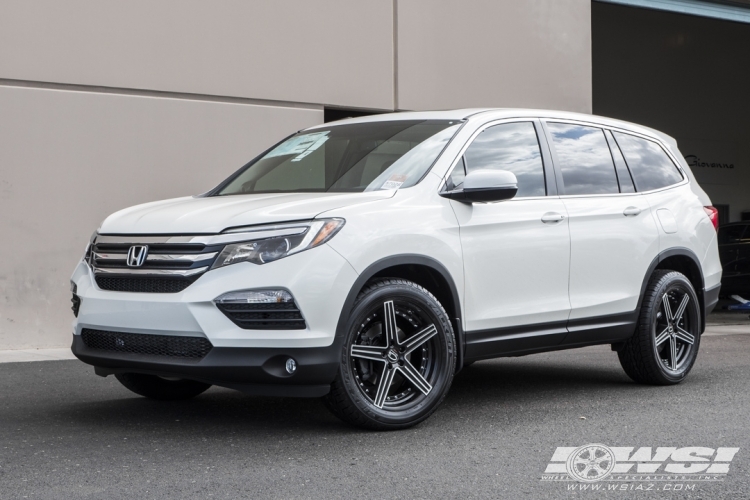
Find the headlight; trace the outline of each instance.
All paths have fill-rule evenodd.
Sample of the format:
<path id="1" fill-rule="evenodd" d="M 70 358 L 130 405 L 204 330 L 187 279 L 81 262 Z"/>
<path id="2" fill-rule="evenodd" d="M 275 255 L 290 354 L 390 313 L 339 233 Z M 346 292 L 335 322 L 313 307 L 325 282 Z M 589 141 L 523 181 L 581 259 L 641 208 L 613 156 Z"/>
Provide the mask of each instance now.
<path id="1" fill-rule="evenodd" d="M 221 251 L 212 268 L 217 268 L 241 262 L 250 262 L 259 265 L 277 260 L 296 253 L 319 246 L 331 239 L 343 226 L 345 222 L 343 219 L 320 219 L 307 222 L 269 226 L 269 229 L 280 230 L 288 229 L 288 233 L 266 239 L 229 244 Z M 264 228 L 253 228 L 259 230 Z"/>

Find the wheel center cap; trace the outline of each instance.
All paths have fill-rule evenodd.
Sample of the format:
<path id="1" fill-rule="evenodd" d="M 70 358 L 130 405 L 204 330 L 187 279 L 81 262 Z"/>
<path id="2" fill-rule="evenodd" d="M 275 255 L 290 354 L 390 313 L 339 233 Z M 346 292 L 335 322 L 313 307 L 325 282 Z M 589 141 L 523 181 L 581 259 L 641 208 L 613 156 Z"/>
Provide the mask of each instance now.
<path id="1" fill-rule="evenodd" d="M 399 355 L 396 351 L 395 349 L 390 349 L 386 355 L 388 360 L 392 363 L 396 363 L 399 359 Z"/>
<path id="2" fill-rule="evenodd" d="M 670 335 L 674 335 L 674 328 L 670 325 L 668 329 L 668 330 L 670 334 Z"/>

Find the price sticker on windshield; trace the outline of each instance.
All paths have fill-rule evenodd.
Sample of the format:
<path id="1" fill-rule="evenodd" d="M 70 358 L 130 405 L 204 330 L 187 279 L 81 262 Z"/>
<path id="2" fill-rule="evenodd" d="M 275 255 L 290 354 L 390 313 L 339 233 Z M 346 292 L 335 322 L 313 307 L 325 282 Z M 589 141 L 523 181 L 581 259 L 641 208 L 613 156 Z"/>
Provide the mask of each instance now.
<path id="1" fill-rule="evenodd" d="M 384 183 L 381 187 L 381 189 L 398 189 L 406 181 L 407 177 L 406 175 L 398 174 L 394 174 L 387 180 Z"/>

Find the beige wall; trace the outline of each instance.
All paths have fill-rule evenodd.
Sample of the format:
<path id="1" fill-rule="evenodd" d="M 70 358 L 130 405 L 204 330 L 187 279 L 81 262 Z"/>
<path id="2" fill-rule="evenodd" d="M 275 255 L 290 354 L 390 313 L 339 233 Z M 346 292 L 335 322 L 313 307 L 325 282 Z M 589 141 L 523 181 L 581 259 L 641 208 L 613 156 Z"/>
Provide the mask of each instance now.
<path id="1" fill-rule="evenodd" d="M 523 106 L 585 111 L 591 109 L 589 0 L 461 1 L 393 0 L 215 0 L 111 0 L 5 0 L 0 3 L 0 227 L 6 244 L 0 246 L 0 349 L 67 345 L 71 341 L 68 278 L 92 231 L 107 214 L 136 203 L 205 191 L 267 146 L 291 132 L 323 121 L 324 105 L 374 110 L 435 109 L 469 106 Z"/>
<path id="2" fill-rule="evenodd" d="M 0 221 L 4 243 L 0 247 L 0 349 L 67 345 L 70 341 L 69 277 L 93 230 L 109 213 L 134 204 L 158 199 L 199 193 L 209 189 L 256 154 L 294 130 L 322 122 L 322 110 L 302 109 L 65 91 L 0 87 Z"/>
<path id="3" fill-rule="evenodd" d="M 399 0 L 398 5 L 398 108 L 403 109 L 423 109 L 469 107 L 522 107 L 560 109 L 591 113 L 591 69 L 590 0 L 478 0 L 441 2 L 432 0 Z"/>
<path id="4" fill-rule="evenodd" d="M 750 113 L 750 99 L 748 95 L 748 69 L 750 65 L 750 25 L 671 13 L 626 7 L 594 2 L 593 8 L 594 113 L 629 120 L 656 128 L 676 138 L 683 155 L 697 155 L 705 163 L 735 165 L 731 168 L 692 167 L 697 179 L 715 204 L 729 204 L 731 221 L 739 220 L 741 211 L 750 211 Z"/>
<path id="5" fill-rule="evenodd" d="M 69 83 L 243 97 L 373 108 L 392 109 L 392 0 L 285 0 L 281 1 L 233 0 L 112 0 L 3 0 L 0 12 L 0 78 Z"/>

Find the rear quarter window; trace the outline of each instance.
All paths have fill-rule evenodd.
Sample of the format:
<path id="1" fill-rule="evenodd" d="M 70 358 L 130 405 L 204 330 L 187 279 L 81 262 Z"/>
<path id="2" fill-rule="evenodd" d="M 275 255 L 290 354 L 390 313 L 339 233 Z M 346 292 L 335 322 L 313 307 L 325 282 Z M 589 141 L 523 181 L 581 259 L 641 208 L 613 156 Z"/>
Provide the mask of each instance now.
<path id="1" fill-rule="evenodd" d="M 622 152 L 632 175 L 636 188 L 640 192 L 664 188 L 681 182 L 683 178 L 679 170 L 659 144 L 652 141 L 627 134 L 616 132 L 612 132 Z"/>

